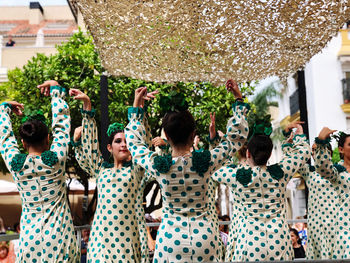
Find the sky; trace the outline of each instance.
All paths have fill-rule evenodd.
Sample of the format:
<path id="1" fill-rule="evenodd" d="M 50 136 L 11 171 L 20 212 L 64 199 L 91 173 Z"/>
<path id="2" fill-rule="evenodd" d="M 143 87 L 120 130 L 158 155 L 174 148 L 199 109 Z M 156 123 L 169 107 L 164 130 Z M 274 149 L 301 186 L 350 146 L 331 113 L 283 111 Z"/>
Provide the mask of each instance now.
<path id="1" fill-rule="evenodd" d="M 29 6 L 29 3 L 32 2 L 41 2 L 39 3 L 43 6 L 54 5 L 67 5 L 67 0 L 0 0 L 0 6 Z"/>

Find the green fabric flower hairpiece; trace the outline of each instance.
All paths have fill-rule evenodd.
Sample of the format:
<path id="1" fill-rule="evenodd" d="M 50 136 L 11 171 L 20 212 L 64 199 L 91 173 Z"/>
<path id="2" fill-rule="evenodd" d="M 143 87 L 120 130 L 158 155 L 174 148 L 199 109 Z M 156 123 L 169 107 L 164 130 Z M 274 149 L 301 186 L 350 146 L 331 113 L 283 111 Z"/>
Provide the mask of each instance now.
<path id="1" fill-rule="evenodd" d="M 255 121 L 252 126 L 252 127 L 249 128 L 250 133 L 248 137 L 249 138 L 253 137 L 255 135 L 263 135 L 270 136 L 273 130 L 272 128 L 271 119 L 271 115 L 266 115 L 262 118 L 260 118 L 255 115 Z"/>
<path id="2" fill-rule="evenodd" d="M 46 119 L 41 110 L 34 110 L 26 109 L 24 112 L 25 116 L 21 119 L 21 122 L 24 123 L 28 121 L 37 120 L 42 121 L 45 125 L 46 123 Z"/>
<path id="3" fill-rule="evenodd" d="M 184 111 L 188 109 L 188 103 L 186 100 L 184 95 L 175 91 L 171 91 L 167 96 L 161 96 L 160 98 L 159 105 L 161 109 L 162 112 L 165 113 L 171 111 L 173 111 L 177 112 Z"/>
<path id="4" fill-rule="evenodd" d="M 124 126 L 123 124 L 116 122 L 110 125 L 109 126 L 107 131 L 107 135 L 110 136 L 114 133 L 123 132 L 125 127 Z"/>

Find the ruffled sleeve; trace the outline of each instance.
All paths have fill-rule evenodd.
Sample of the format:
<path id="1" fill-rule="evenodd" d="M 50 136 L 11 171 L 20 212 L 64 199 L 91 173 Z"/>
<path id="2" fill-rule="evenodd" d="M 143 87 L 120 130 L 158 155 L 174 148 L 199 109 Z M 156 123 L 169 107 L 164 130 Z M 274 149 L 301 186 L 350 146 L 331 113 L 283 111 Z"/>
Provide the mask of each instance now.
<path id="1" fill-rule="evenodd" d="M 147 142 L 147 134 L 143 119 L 144 119 L 144 110 L 141 108 L 137 108 L 133 107 L 128 109 L 128 114 L 129 122 L 125 130 L 125 133 L 127 141 L 128 148 L 132 155 L 133 162 L 138 165 L 145 169 L 151 176 L 159 174 L 155 170 L 153 166 L 154 160 L 158 155 L 154 152 L 149 149 L 150 145 Z"/>
<path id="2" fill-rule="evenodd" d="M 13 170 L 10 165 L 14 157 L 20 153 L 16 139 L 13 132 L 12 127 L 10 116 L 11 110 L 11 105 L 7 103 L 2 103 L 0 106 L 0 151 L 3 158 L 9 171 L 13 171 Z"/>
<path id="3" fill-rule="evenodd" d="M 52 116 L 52 132 L 53 140 L 50 149 L 51 151 L 56 153 L 58 159 L 61 163 L 61 165 L 64 165 L 67 157 L 70 138 L 71 121 L 69 108 L 68 105 L 64 99 L 66 94 L 66 89 L 62 87 L 58 86 L 52 86 L 50 89 L 51 100 Z"/>
<path id="4" fill-rule="evenodd" d="M 95 114 L 95 110 L 88 111 L 82 110 L 82 131 L 81 138 L 78 142 L 72 143 L 75 152 L 75 156 L 81 168 L 86 172 L 92 176 L 97 177 L 101 168 L 102 168 L 104 162 L 99 148 L 98 133 L 96 122 L 94 118 Z"/>
<path id="5" fill-rule="evenodd" d="M 211 155 L 211 165 L 209 169 L 211 173 L 217 170 L 222 166 L 223 166 L 226 160 L 242 147 L 247 138 L 249 130 L 246 116 L 250 108 L 248 104 L 238 101 L 233 104 L 233 117 L 230 118 L 227 124 L 227 130 L 226 134 L 222 137 L 220 142 L 215 148 L 210 151 Z"/>
<path id="6" fill-rule="evenodd" d="M 317 138 L 316 137 L 315 142 L 317 145 L 315 155 L 315 162 L 316 172 L 333 183 L 337 182 L 339 175 L 342 171 L 341 170 L 336 168 L 332 161 L 332 155 L 330 151 L 327 146 L 328 146 L 330 140 L 321 140 Z"/>
<path id="7" fill-rule="evenodd" d="M 278 163 L 279 167 L 275 166 L 270 173 L 272 177 L 279 180 L 279 178 L 284 180 L 289 181 L 292 177 L 299 169 L 305 165 L 307 161 L 311 158 L 311 150 L 305 135 L 296 135 L 294 136 L 292 145 L 288 145 L 288 152 L 284 156 L 280 162 Z M 280 176 L 281 172 L 283 172 L 284 176 Z"/>

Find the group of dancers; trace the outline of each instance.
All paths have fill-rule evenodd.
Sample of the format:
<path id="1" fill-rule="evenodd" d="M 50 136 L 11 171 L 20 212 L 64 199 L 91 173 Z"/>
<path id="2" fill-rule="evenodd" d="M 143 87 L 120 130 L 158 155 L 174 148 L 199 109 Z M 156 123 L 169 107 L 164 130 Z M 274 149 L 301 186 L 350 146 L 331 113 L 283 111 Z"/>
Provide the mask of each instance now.
<path id="1" fill-rule="evenodd" d="M 350 258 L 350 231 L 349 226 L 350 204 L 350 135 L 341 134 L 339 140 L 339 150 L 343 158 L 342 164 L 333 164 L 331 160 L 330 136 L 334 131 L 324 127 L 315 141 L 315 147 L 311 150 L 300 123 L 291 124 L 286 129 L 286 142 L 283 146 L 284 156 L 278 164 L 267 165 L 272 151 L 271 128 L 268 124 L 258 123 L 248 128 L 247 116 L 250 106 L 243 101 L 238 85 L 232 79 L 226 82 L 227 91 L 233 93 L 236 99 L 232 106 L 233 116 L 228 120 L 226 133 L 220 138 L 215 135 L 215 128 L 211 127 L 211 141 L 210 150 L 194 150 L 192 146 L 196 133 L 195 120 L 182 101 L 167 99 L 168 109 L 162 120 L 162 127 L 170 147 L 159 152 L 153 151 L 151 134 L 144 105 L 146 99 L 150 101 L 157 95 L 157 91 L 150 92 L 144 87 L 136 89 L 133 107 L 128 108 L 128 126 L 113 122 L 108 129 L 108 149 L 114 162 L 103 160 L 99 147 L 98 130 L 94 117 L 95 113 L 88 96 L 78 89 L 67 90 L 51 79 L 38 86 L 44 96 L 51 96 L 52 118 L 52 139 L 44 116 L 38 113 L 24 118 L 19 130 L 20 137 L 27 154 L 20 152 L 11 124 L 11 113 L 22 115 L 23 105 L 13 101 L 5 102 L 0 105 L 0 151 L 20 193 L 22 204 L 20 247 L 16 262 L 80 262 L 80 256 L 67 196 L 64 174 L 69 144 L 73 145 L 77 161 L 82 168 L 96 179 L 98 192 L 97 206 L 92 225 L 87 255 L 87 262 L 148 262 L 147 232 L 142 204 L 144 187 L 152 179 L 159 183 L 163 200 L 163 214 L 157 237 L 153 262 L 197 262 L 291 260 L 294 256 L 286 215 L 285 193 L 288 182 L 297 171 L 305 178 L 309 188 L 309 231 L 307 254 L 308 259 Z M 227 248 L 222 244 L 215 205 L 215 188 L 222 183 L 230 187 L 234 195 L 234 206 Z M 82 126 L 75 129 L 73 139 L 70 139 L 70 111 L 64 97 L 68 95 L 83 102 L 82 113 Z M 307 164 L 312 154 L 316 167 Z M 239 164 L 232 162 L 238 151 L 239 155 Z"/>

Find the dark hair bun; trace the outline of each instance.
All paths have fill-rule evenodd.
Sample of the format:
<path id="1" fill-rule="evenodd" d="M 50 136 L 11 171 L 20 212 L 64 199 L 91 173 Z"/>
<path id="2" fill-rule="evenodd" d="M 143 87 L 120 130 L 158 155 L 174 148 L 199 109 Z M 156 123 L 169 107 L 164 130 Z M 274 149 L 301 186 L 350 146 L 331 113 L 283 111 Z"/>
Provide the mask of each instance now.
<path id="1" fill-rule="evenodd" d="M 187 110 L 184 111 L 176 112 L 175 111 L 169 112 L 164 116 L 162 122 L 162 126 L 166 134 L 171 141 L 176 145 L 185 145 L 189 143 L 190 136 L 191 136 L 195 129 L 195 121 L 191 113 Z"/>
<path id="2" fill-rule="evenodd" d="M 255 164 L 258 165 L 265 165 L 270 157 L 273 148 L 273 144 L 272 141 L 269 136 L 265 135 L 255 135 L 249 140 L 248 145 L 248 149 L 251 154 Z"/>
<path id="3" fill-rule="evenodd" d="M 34 146 L 40 145 L 46 139 L 48 135 L 48 127 L 41 121 L 34 119 L 35 120 L 31 120 L 24 123 L 20 126 L 19 131 L 21 138 L 28 144 Z"/>

